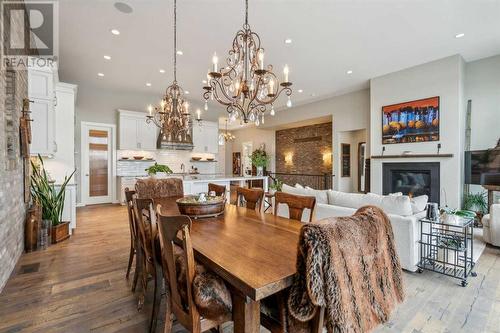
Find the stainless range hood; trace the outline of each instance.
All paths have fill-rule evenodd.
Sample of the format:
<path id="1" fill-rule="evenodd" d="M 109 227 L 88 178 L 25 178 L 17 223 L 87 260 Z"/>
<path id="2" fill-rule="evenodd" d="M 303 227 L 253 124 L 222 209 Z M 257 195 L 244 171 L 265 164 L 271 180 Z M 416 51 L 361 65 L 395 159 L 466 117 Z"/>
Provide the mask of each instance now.
<path id="1" fill-rule="evenodd" d="M 157 139 L 157 148 L 159 149 L 172 150 L 185 150 L 190 151 L 194 149 L 194 146 L 192 140 L 192 131 L 188 136 L 188 140 L 181 141 L 169 140 L 168 141 L 167 136 L 164 135 L 162 131 L 160 131 L 160 132 Z"/>

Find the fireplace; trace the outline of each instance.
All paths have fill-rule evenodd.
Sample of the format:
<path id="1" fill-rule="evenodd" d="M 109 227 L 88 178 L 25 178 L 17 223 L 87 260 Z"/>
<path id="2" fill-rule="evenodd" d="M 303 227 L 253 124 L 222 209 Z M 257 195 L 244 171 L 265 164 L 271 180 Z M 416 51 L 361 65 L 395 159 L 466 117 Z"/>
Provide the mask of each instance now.
<path id="1" fill-rule="evenodd" d="M 411 162 L 409 163 L 383 163 L 383 194 L 401 192 L 406 195 L 415 196 L 424 195 L 428 195 L 429 201 L 439 203 L 440 195 L 440 162 Z"/>

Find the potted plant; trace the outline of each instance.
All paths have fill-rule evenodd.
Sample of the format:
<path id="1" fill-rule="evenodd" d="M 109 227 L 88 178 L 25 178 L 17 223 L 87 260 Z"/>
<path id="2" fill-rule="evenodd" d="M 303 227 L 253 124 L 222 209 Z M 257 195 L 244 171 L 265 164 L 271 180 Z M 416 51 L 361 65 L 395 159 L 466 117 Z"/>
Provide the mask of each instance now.
<path id="1" fill-rule="evenodd" d="M 484 214 L 488 211 L 487 194 L 485 191 L 480 193 L 468 193 L 464 195 L 463 207 L 465 210 L 474 211 L 476 214 L 476 222 L 480 222 Z"/>
<path id="2" fill-rule="evenodd" d="M 263 149 L 256 149 L 250 156 L 251 161 L 254 166 L 256 167 L 257 171 L 257 176 L 263 176 L 264 172 L 264 167 L 266 167 L 269 161 L 269 158 L 266 153 Z"/>
<path id="3" fill-rule="evenodd" d="M 172 173 L 172 171 L 168 166 L 160 164 L 157 164 L 155 161 L 155 164 L 145 169 L 150 177 L 155 177 L 156 175 L 161 176 L 165 176 Z"/>
<path id="4" fill-rule="evenodd" d="M 57 190 L 54 182 L 50 180 L 47 172 L 44 167 L 43 159 L 38 154 L 39 165 L 32 161 L 31 189 L 34 199 L 42 206 L 42 212 L 41 245 L 44 249 L 50 243 L 56 243 L 69 238 L 69 221 L 61 221 L 65 198 L 65 190 L 66 186 L 74 174 L 76 170 L 73 171 L 70 176 L 66 176 Z"/>
<path id="5" fill-rule="evenodd" d="M 283 180 L 282 182 L 280 179 L 276 178 L 273 183 L 269 187 L 269 192 L 270 194 L 274 194 L 275 192 L 282 191 Z"/>

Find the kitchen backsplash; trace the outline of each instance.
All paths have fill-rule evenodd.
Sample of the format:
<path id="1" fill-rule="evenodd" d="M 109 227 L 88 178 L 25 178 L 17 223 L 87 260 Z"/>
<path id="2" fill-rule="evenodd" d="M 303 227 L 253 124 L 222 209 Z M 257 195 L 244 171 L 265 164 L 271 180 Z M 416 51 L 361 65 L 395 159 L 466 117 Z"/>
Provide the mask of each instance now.
<path id="1" fill-rule="evenodd" d="M 203 161 L 207 158 L 214 158 L 217 160 L 219 154 L 211 154 L 195 153 L 188 151 L 169 151 L 165 150 L 151 151 L 119 150 L 118 150 L 117 155 L 118 159 L 125 157 L 133 158 L 133 156 L 143 156 L 148 158 L 152 158 L 159 164 L 164 164 L 171 168 L 174 173 L 181 173 L 181 164 L 185 164 L 185 171 L 188 172 L 191 168 L 193 166 L 198 168 L 199 173 L 206 174 L 214 174 L 221 169 L 217 167 L 218 162 L 192 162 L 191 157 L 201 157 Z"/>

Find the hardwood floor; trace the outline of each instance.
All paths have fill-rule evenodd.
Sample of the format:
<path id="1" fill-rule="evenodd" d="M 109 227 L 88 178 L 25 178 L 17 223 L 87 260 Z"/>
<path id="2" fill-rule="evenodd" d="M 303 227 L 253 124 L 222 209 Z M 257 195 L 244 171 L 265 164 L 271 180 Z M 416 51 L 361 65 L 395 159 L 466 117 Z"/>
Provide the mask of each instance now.
<path id="1" fill-rule="evenodd" d="M 118 205 L 105 205 L 77 209 L 78 230 L 68 241 L 52 246 L 47 250 L 23 255 L 14 272 L 0 296 L 0 332 L 146 332 L 150 310 L 150 298 L 141 312 L 136 311 L 137 295 L 130 293 L 130 283 L 124 278 L 128 259 L 129 233 L 126 208 Z M 407 296 L 405 302 L 396 309 L 388 323 L 378 328 L 375 332 L 500 332 L 500 249 L 487 246 L 476 267 L 478 276 L 470 279 L 469 287 L 461 288 L 457 281 L 429 272 L 421 274 L 404 273 Z M 175 325 L 174 332 L 183 331 L 182 327 Z M 161 331 L 162 319 L 157 331 Z M 230 325 L 224 331 L 231 331 Z"/>

